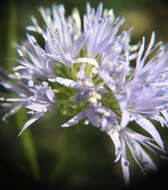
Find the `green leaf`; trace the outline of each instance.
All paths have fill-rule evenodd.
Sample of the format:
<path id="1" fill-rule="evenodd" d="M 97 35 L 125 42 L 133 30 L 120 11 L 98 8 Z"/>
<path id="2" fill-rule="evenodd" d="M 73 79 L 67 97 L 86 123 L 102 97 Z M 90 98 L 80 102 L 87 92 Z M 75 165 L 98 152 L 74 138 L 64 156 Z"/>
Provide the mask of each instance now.
<path id="1" fill-rule="evenodd" d="M 9 3 L 9 11 L 8 16 L 7 33 L 7 42 L 6 40 L 7 46 L 7 58 L 16 58 L 17 56 L 17 52 L 15 48 L 13 47 L 12 46 L 17 38 L 17 24 L 16 20 L 17 22 L 16 13 L 16 8 L 14 3 L 13 0 L 11 0 Z M 12 61 L 10 60 L 6 62 L 6 67 L 8 70 L 9 72 L 11 69 L 11 65 Z"/>
<path id="2" fill-rule="evenodd" d="M 37 158 L 36 153 L 34 146 L 34 145 L 31 133 L 29 129 L 27 129 L 18 137 L 20 138 L 23 145 L 24 151 L 27 159 L 29 163 L 33 174 L 36 179 L 39 179 L 39 167 Z M 26 122 L 27 120 L 27 116 L 25 111 L 23 107 L 22 109 L 17 112 L 16 117 L 16 121 L 19 131 L 21 130 L 23 126 Z"/>
<path id="3" fill-rule="evenodd" d="M 89 103 L 87 100 L 82 100 L 73 105 L 70 101 L 63 102 L 65 103 L 61 106 L 63 106 L 63 114 L 66 115 L 70 116 L 74 116 L 80 112 L 88 107 Z"/>

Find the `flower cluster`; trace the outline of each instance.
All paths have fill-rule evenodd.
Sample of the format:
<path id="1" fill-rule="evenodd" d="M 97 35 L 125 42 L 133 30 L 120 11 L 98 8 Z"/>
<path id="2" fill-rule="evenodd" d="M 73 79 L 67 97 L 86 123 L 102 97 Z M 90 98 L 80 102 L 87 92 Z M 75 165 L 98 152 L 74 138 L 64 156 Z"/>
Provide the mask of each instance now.
<path id="1" fill-rule="evenodd" d="M 167 111 L 168 103 L 168 55 L 167 46 L 160 42 L 155 44 L 155 33 L 152 33 L 151 39 L 148 46 L 145 48 L 145 38 L 137 45 L 131 45 L 131 29 L 119 33 L 119 28 L 124 23 L 124 18 L 115 17 L 112 9 L 107 9 L 103 10 L 103 6 L 101 2 L 96 10 L 87 3 L 86 13 L 83 18 L 83 31 L 80 15 L 78 10 L 74 9 L 71 16 L 65 18 L 65 11 L 63 5 L 53 5 L 52 10 L 48 9 L 38 8 L 45 23 L 44 29 L 39 25 L 35 17 L 32 16 L 32 26 L 26 26 L 27 30 L 39 33 L 42 37 L 44 41 L 44 48 L 40 46 L 33 35 L 27 34 L 27 41 L 18 47 L 18 53 L 19 57 L 17 66 L 13 67 L 13 74 L 9 74 L 1 68 L 0 71 L 1 76 L 0 81 L 0 85 L 13 93 L 13 98 L 10 94 L 0 97 L 0 106 L 9 110 L 3 117 L 4 121 L 21 107 L 25 107 L 32 116 L 25 124 L 20 133 L 51 109 L 57 104 L 62 106 L 62 113 L 73 117 L 61 126 L 64 127 L 69 127 L 76 124 L 82 119 L 86 125 L 90 122 L 93 126 L 107 133 L 114 143 L 115 149 L 116 163 L 120 159 L 125 182 L 129 183 L 129 162 L 127 158 L 127 146 L 135 160 L 144 173 L 147 169 L 156 169 L 156 166 L 145 149 L 149 149 L 150 151 L 165 154 L 163 142 L 159 134 L 152 121 L 157 121 L 163 126 L 168 126 L 168 115 Z M 134 120 L 138 127 L 146 131 L 150 136 L 145 136 L 133 130 L 127 125 Z"/>

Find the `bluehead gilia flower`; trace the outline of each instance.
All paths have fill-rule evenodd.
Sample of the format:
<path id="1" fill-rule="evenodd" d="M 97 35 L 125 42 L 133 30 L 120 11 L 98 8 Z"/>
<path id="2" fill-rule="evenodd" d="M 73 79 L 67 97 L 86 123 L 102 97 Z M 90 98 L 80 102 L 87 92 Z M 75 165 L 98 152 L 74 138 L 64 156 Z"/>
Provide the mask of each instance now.
<path id="1" fill-rule="evenodd" d="M 71 119 L 62 125 L 62 127 L 69 127 L 77 124 L 81 119 L 86 124 L 90 123 L 95 127 L 108 134 L 115 146 L 115 162 L 121 161 L 121 164 L 125 182 L 129 183 L 129 161 L 127 157 L 127 146 L 135 160 L 143 172 L 147 169 L 156 169 L 156 166 L 145 149 L 147 149 L 155 153 L 165 154 L 164 145 L 159 133 L 152 122 L 152 120 L 160 122 L 162 126 L 167 126 L 168 118 L 167 108 L 168 96 L 167 94 L 168 90 L 167 72 L 168 54 L 166 45 L 159 43 L 155 44 L 155 33 L 152 34 L 151 41 L 145 51 L 145 37 L 140 45 L 131 45 L 131 29 L 119 33 L 119 28 L 124 23 L 124 18 L 115 17 L 113 11 L 106 9 L 103 12 L 103 5 L 101 2 L 96 10 L 87 3 L 87 8 L 86 13 L 83 18 L 84 31 L 82 31 L 82 24 L 78 9 L 74 9 L 71 16 L 65 18 L 65 11 L 63 5 L 53 5 L 52 10 L 41 8 L 39 10 L 47 27 L 40 27 L 35 17 L 32 17 L 33 26 L 26 26 L 27 30 L 39 33 L 43 37 L 44 43 L 44 49 L 40 46 L 33 35 L 27 34 L 27 41 L 22 45 L 18 46 L 18 52 L 20 59 L 16 60 L 19 64 L 13 68 L 13 74 L 9 74 L 0 68 L 0 86 L 10 91 L 15 94 L 13 98 L 4 95 L 0 97 L 0 106 L 9 110 L 3 117 L 4 121 L 9 116 L 13 114 L 21 107 L 25 107 L 32 116 L 25 124 L 19 134 L 51 109 L 57 104 L 62 106 L 62 113 L 71 116 Z M 127 126 L 132 120 L 142 129 L 149 133 L 150 137 L 144 135 L 134 131 L 133 127 L 131 128 Z M 135 68 L 131 66 L 132 60 L 136 62 Z"/>

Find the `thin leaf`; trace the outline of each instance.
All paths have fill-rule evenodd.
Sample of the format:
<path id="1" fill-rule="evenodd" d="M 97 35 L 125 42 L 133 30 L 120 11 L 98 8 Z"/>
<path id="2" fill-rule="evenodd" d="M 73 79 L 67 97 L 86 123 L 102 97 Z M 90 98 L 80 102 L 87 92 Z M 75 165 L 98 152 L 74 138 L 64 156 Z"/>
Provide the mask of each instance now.
<path id="1" fill-rule="evenodd" d="M 29 129 L 28 129 L 18 138 L 21 138 L 21 142 L 22 142 L 25 154 L 27 159 L 29 163 L 33 174 L 36 179 L 39 179 L 39 167 L 36 153 L 32 137 L 31 133 Z M 19 131 L 21 130 L 22 131 L 18 134 L 20 135 L 23 130 L 22 128 L 24 124 L 27 120 L 27 117 L 25 112 L 22 108 L 21 111 L 20 109 L 16 115 L 16 121 Z"/>

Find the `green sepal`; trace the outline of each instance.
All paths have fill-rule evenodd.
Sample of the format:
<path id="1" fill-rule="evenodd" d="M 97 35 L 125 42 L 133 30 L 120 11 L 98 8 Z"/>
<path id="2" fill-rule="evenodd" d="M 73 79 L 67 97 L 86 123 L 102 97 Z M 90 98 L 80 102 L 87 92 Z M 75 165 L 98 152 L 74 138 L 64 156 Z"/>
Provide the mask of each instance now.
<path id="1" fill-rule="evenodd" d="M 103 94 L 101 99 L 100 101 L 103 105 L 108 107 L 117 115 L 121 117 L 122 116 L 122 112 L 119 104 L 118 101 L 115 96 L 111 89 L 105 85 L 105 88 L 110 92 L 106 94 Z"/>
<path id="2" fill-rule="evenodd" d="M 82 100 L 77 103 L 73 104 L 72 102 L 68 101 L 64 102 L 64 104 L 62 104 L 63 112 L 62 111 L 63 115 L 74 116 L 88 107 L 89 103 L 87 100 Z"/>

